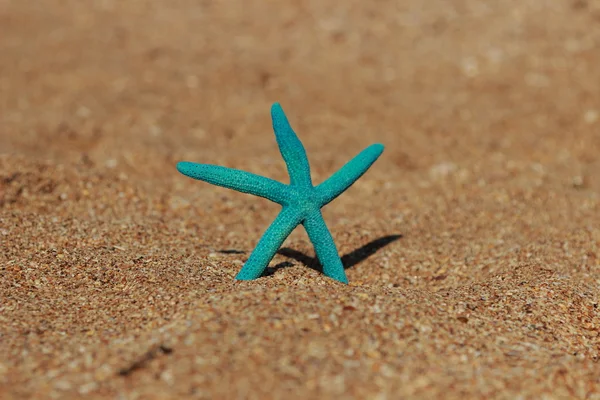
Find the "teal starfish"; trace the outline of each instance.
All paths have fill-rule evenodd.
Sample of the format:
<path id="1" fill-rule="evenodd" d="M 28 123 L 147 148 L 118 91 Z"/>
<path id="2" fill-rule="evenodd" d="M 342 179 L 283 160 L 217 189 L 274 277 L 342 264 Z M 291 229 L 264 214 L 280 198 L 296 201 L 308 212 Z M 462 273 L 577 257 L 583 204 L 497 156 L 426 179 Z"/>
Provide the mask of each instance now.
<path id="1" fill-rule="evenodd" d="M 314 247 L 318 258 L 322 265 L 324 275 L 344 283 L 348 283 L 344 268 L 337 251 L 336 246 L 323 218 L 320 209 L 333 200 L 360 178 L 382 153 L 384 148 L 383 144 L 373 144 L 365 149 L 324 182 L 315 187 L 312 183 L 309 164 L 304 147 L 292 129 L 280 105 L 276 102 L 271 109 L 273 127 L 280 151 L 287 166 L 290 178 L 289 185 L 247 172 L 220 166 L 187 162 L 178 162 L 177 167 L 178 171 L 187 176 L 213 184 L 262 197 L 282 205 L 282 210 L 267 230 L 236 277 L 239 280 L 251 280 L 260 277 L 283 242 L 299 224 L 303 225 Z"/>

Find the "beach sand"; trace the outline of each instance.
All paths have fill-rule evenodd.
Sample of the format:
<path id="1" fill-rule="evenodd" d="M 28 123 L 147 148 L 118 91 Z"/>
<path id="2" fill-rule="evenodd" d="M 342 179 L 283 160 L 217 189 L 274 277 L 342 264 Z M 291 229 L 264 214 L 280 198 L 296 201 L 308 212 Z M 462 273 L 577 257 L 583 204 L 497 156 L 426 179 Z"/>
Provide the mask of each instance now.
<path id="1" fill-rule="evenodd" d="M 77 0 L 3 1 L 0 11 L 0 398 L 210 399 L 437 399 L 600 399 L 600 92 L 600 4 L 596 1 L 481 0 L 327 1 L 258 1 Z M 287 182 L 287 173 L 272 133 L 269 106 L 280 101 L 307 151 L 315 184 L 323 181 L 366 146 L 379 141 L 387 147 L 382 156 L 358 182 L 322 211 L 347 268 L 349 286 L 333 281 L 319 273 L 312 245 L 301 227 L 294 231 L 261 279 L 237 283 L 234 278 L 280 207 L 265 200 L 189 179 L 175 171 L 176 162 L 184 160 L 234 167 Z"/>

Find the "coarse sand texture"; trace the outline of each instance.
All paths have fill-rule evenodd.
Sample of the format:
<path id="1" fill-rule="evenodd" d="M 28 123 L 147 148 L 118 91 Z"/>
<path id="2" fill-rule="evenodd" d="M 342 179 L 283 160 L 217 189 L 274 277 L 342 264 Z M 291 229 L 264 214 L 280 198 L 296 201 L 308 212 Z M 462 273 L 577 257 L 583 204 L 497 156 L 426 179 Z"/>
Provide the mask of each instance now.
<path id="1" fill-rule="evenodd" d="M 290 1 L 240 0 L 0 0 L 0 400 L 169 400 L 355 400 L 564 400 L 600 400 L 600 2 L 596 0 L 312 0 Z"/>

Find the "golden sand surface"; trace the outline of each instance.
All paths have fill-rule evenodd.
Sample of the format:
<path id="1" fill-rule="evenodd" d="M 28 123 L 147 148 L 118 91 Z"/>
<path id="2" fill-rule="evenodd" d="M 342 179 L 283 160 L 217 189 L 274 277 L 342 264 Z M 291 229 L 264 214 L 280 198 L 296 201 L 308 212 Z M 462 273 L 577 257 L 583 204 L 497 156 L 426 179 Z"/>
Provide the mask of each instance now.
<path id="1" fill-rule="evenodd" d="M 0 398 L 5 399 L 201 399 L 600 399 L 600 196 L 600 2 L 593 0 L 397 0 L 363 1 L 53 0 L 0 0 Z M 280 101 L 307 150 L 316 184 L 322 182 L 369 143 L 385 143 L 385 153 L 361 180 L 324 209 L 324 217 L 345 260 L 350 286 L 323 277 L 306 234 L 299 228 L 288 239 L 262 279 L 239 283 L 233 279 L 279 208 L 262 199 L 197 182 L 176 173 L 175 162 L 183 160 L 223 165 L 287 181 L 286 171 L 271 130 L 269 106 Z"/>

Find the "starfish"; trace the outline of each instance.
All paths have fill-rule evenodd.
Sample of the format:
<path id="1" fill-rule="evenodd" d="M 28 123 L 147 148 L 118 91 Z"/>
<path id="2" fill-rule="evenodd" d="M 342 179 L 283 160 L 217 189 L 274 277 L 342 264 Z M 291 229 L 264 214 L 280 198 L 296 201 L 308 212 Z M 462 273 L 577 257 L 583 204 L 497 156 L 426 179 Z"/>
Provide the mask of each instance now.
<path id="1" fill-rule="evenodd" d="M 321 209 L 337 197 L 361 177 L 383 152 L 384 148 L 383 144 L 373 144 L 362 151 L 324 182 L 316 186 L 312 184 L 310 168 L 305 149 L 290 125 L 284 112 L 279 103 L 274 103 L 271 109 L 272 124 L 281 154 L 286 164 L 290 179 L 289 185 L 261 176 L 240 170 L 215 165 L 186 162 L 179 162 L 176 167 L 179 172 L 189 177 L 227 188 L 265 198 L 281 205 L 282 209 L 276 218 L 266 231 L 235 279 L 240 280 L 252 280 L 260 277 L 284 241 L 299 224 L 303 225 L 312 243 L 325 275 L 340 282 L 349 283 L 335 244 L 322 216 Z"/>

